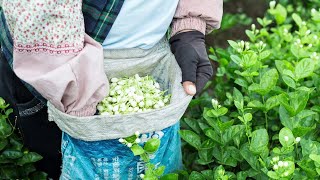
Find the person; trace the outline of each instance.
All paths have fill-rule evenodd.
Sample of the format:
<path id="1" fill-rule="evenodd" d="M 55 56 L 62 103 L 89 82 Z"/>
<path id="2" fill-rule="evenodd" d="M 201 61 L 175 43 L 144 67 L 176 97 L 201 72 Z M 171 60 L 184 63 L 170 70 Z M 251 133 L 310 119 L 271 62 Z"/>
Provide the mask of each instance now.
<path id="1" fill-rule="evenodd" d="M 214 29 L 219 28 L 222 15 L 223 0 L 204 0 L 200 2 L 196 0 L 155 0 L 151 1 L 139 0 L 110 0 L 106 1 L 94 0 L 69 0 L 44 2 L 25 0 L 3 0 L 0 18 L 1 49 L 0 60 L 0 95 L 12 105 L 18 118 L 18 127 L 21 131 L 24 143 L 31 151 L 37 152 L 43 156 L 43 160 L 38 163 L 37 168 L 48 173 L 49 177 L 56 178 L 60 177 L 61 155 L 60 150 L 61 132 L 57 126 L 48 120 L 46 101 L 49 101 L 59 110 L 73 116 L 91 116 L 95 114 L 97 103 L 107 95 L 108 89 L 108 81 L 103 68 L 103 52 L 118 50 L 139 49 L 145 53 L 165 42 L 161 41 L 170 28 L 170 40 L 171 50 L 182 71 L 182 84 L 187 94 L 193 95 L 198 94 L 212 75 L 212 68 L 207 55 L 204 36 Z M 174 126 L 170 131 L 172 136 L 178 137 L 178 126 Z"/>

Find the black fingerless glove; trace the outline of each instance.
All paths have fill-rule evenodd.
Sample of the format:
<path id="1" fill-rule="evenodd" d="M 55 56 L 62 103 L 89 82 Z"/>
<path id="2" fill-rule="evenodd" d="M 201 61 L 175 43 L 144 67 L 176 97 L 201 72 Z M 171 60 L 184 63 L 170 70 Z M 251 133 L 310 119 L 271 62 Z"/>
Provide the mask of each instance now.
<path id="1" fill-rule="evenodd" d="M 174 35 L 170 40 L 171 48 L 172 53 L 174 54 L 177 61 L 182 71 L 182 82 L 189 81 L 193 82 L 196 86 L 197 94 L 199 94 L 203 88 L 212 76 L 213 74 L 213 70 L 206 51 L 205 40 L 205 35 L 198 31 L 188 31 L 190 32 L 185 32 Z"/>

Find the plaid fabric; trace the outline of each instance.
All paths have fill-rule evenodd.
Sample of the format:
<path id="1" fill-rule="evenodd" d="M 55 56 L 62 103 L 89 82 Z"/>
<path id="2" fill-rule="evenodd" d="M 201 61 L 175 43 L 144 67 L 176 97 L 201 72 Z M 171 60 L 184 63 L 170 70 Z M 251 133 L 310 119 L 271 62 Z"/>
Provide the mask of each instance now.
<path id="1" fill-rule="evenodd" d="M 114 22 L 122 7 L 124 0 L 83 0 L 83 5 L 82 9 L 84 17 L 86 33 L 98 42 L 103 43 L 109 32 Z M 6 24 L 5 16 L 0 7 L 0 46 L 1 50 L 0 52 L 10 65 L 12 68 L 13 60 L 13 43 L 11 35 Z M 24 82 L 25 85 L 35 97 L 37 97 L 41 102 L 46 103 L 46 101 L 33 87 L 28 84 Z"/>
<path id="2" fill-rule="evenodd" d="M 124 0 L 83 0 L 83 5 L 82 9 L 84 17 L 85 23 L 85 27 L 86 33 L 92 37 L 92 38 L 101 43 L 103 43 L 113 24 L 122 7 Z"/>

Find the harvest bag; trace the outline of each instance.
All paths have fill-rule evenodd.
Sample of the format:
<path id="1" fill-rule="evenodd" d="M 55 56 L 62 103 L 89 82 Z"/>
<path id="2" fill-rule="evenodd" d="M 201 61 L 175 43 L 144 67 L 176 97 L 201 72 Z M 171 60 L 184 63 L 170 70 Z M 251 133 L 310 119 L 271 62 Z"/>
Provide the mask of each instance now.
<path id="1" fill-rule="evenodd" d="M 64 133 L 62 143 L 63 162 L 61 179 L 136 179 L 137 175 L 143 172 L 144 166 L 138 157 L 134 157 L 130 149 L 118 142 L 118 138 L 128 137 L 132 135 L 137 131 L 141 132 L 142 143 L 153 137 L 161 138 L 161 146 L 155 155 L 151 158 L 154 164 L 166 165 L 166 173 L 181 168 L 181 160 L 180 139 L 178 135 L 179 125 L 179 120 L 185 111 L 192 97 L 185 93 L 181 84 L 181 71 L 171 51 L 167 41 L 163 39 L 151 49 L 147 50 L 138 49 L 104 50 L 104 64 L 106 73 L 108 78 L 119 77 L 132 76 L 137 73 L 141 76 L 152 75 L 159 84 L 162 90 L 168 89 L 168 93 L 172 94 L 171 100 L 168 106 L 156 110 L 125 115 L 101 115 L 86 117 L 76 117 L 63 113 L 55 108 L 52 104 L 48 103 L 49 120 L 55 122 Z"/>

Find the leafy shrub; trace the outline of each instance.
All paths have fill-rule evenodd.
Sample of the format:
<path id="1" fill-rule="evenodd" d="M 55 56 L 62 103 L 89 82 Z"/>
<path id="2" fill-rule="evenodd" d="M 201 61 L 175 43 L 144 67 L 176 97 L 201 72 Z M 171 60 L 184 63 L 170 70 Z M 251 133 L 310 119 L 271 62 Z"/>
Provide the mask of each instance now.
<path id="1" fill-rule="evenodd" d="M 192 102 L 184 120 L 183 126 L 185 130 L 180 131 L 181 137 L 185 140 L 184 149 L 184 162 L 190 174 L 182 173 L 190 179 L 245 179 L 249 177 L 255 179 L 319 179 L 320 171 L 319 114 L 320 110 L 320 66 L 319 55 L 320 43 L 319 39 L 320 19 L 320 12 L 315 9 L 310 10 L 303 20 L 298 14 L 292 13 L 280 4 L 271 3 L 267 15 L 263 18 L 258 18 L 260 29 L 254 24 L 251 29 L 246 31 L 251 42 L 239 42 L 229 41 L 230 47 L 226 49 L 211 49 L 211 59 L 218 59 L 219 67 L 215 78 L 208 86 L 208 90 L 213 89 L 213 93 L 217 100 L 212 100 L 208 93 L 204 94 L 201 98 Z"/>
<path id="2" fill-rule="evenodd" d="M 8 106 L 2 98 L 0 98 L 0 179 L 16 179 L 20 178 L 29 179 L 46 179 L 46 173 L 36 171 L 35 167 L 34 167 L 33 163 L 42 159 L 42 157 L 38 154 L 33 152 L 29 152 L 26 148 L 24 148 L 20 138 L 14 133 L 14 127 L 9 120 L 9 116 L 13 111 L 12 109 L 8 109 Z"/>

